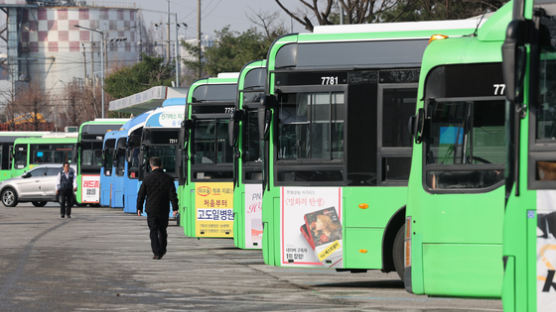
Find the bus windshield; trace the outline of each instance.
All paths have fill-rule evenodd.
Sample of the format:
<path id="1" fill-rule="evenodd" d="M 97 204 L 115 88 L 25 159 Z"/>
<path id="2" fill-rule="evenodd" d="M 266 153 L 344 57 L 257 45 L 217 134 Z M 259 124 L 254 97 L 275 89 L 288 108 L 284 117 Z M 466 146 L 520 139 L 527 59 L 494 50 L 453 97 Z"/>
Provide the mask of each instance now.
<path id="1" fill-rule="evenodd" d="M 136 130 L 129 136 L 128 141 L 127 151 L 128 173 L 128 178 L 133 179 L 138 178 L 138 174 L 140 169 L 140 148 L 141 142 L 142 128 Z"/>
<path id="2" fill-rule="evenodd" d="M 102 142 L 81 142 L 81 163 L 80 165 L 82 173 L 93 173 L 98 174 L 100 169 L 103 165 L 102 160 Z"/>
<path id="3" fill-rule="evenodd" d="M 427 121 L 424 139 L 424 184 L 429 191 L 452 191 L 456 189 L 471 191 L 493 187 L 502 183 L 504 176 L 503 170 L 506 162 L 505 143 L 505 101 L 500 83 L 503 82 L 500 63 L 478 63 L 474 64 L 438 66 L 428 73 L 425 86 L 425 110 Z"/>
<path id="4" fill-rule="evenodd" d="M 317 93 L 291 93 L 282 95 L 279 110 L 279 145 L 278 160 L 343 160 L 344 96 L 343 92 L 319 92 Z"/>
<path id="5" fill-rule="evenodd" d="M 152 157 L 159 157 L 161 161 L 163 171 L 173 177 L 177 177 L 176 166 L 176 161 L 175 163 L 177 149 L 177 145 L 150 145 L 147 150 L 146 157 L 146 163 Z M 151 172 L 150 166 L 147 166 L 149 172 Z"/>
<path id="6" fill-rule="evenodd" d="M 264 146 L 259 134 L 258 121 L 258 109 L 247 108 L 246 111 L 246 122 L 244 122 L 243 133 L 243 149 L 242 160 L 244 164 L 243 168 L 244 178 L 247 181 L 262 181 L 262 164 L 263 150 Z"/>
<path id="7" fill-rule="evenodd" d="M 115 143 L 115 139 L 110 139 L 105 142 L 104 150 L 103 151 L 104 155 L 103 159 L 104 175 L 107 176 L 111 176 L 112 172 L 113 160 L 114 147 Z"/>
<path id="8" fill-rule="evenodd" d="M 211 164 L 232 163 L 232 149 L 229 144 L 228 133 L 228 119 L 208 119 L 204 120 L 196 120 L 193 132 L 194 132 L 193 141 L 193 153 L 192 164 Z"/>

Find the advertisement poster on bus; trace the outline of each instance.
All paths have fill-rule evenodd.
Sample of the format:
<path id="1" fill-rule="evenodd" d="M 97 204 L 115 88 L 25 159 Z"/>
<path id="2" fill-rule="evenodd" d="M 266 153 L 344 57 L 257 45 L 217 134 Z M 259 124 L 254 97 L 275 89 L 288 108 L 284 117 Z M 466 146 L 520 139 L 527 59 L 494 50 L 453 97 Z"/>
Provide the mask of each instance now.
<path id="1" fill-rule="evenodd" d="M 100 199 L 100 175 L 82 175 L 81 188 L 81 193 L 82 197 L 81 199 L 83 203 L 99 203 Z"/>
<path id="2" fill-rule="evenodd" d="M 262 221 L 262 184 L 245 184 L 245 219 L 244 223 L 245 227 L 245 244 L 246 248 L 262 248 L 262 236 L 263 232 Z"/>
<path id="3" fill-rule="evenodd" d="M 556 304 L 556 278 L 555 274 L 556 262 L 556 191 L 551 191 L 537 190 L 537 197 L 537 267 L 537 307 L 538 311 L 552 311 Z"/>
<path id="4" fill-rule="evenodd" d="M 195 186 L 195 198 L 196 220 L 195 224 L 196 232 L 196 236 L 201 237 L 233 237 L 233 222 L 234 218 L 233 211 L 233 182 L 204 183 L 198 182 Z"/>
<path id="5" fill-rule="evenodd" d="M 321 266 L 333 268 L 343 268 L 342 245 L 342 192 L 340 187 L 317 187 L 313 188 L 303 187 L 281 187 L 280 209 L 281 261 L 282 266 Z"/>

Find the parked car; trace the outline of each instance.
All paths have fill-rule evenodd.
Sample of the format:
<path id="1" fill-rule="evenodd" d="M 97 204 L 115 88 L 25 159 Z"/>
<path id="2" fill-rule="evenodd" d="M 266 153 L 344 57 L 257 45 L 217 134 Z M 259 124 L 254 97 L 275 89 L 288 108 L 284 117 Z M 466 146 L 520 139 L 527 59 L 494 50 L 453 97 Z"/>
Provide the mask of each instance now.
<path id="1" fill-rule="evenodd" d="M 45 206 L 47 202 L 57 201 L 56 195 L 57 175 L 62 169 L 62 164 L 48 164 L 44 165 L 40 165 L 26 172 L 22 175 L 18 177 L 2 181 L 0 184 L 0 198 L 2 203 L 7 207 L 14 207 L 21 202 L 32 202 L 33 206 L 40 207 Z M 75 166 L 72 167 L 75 173 Z"/>

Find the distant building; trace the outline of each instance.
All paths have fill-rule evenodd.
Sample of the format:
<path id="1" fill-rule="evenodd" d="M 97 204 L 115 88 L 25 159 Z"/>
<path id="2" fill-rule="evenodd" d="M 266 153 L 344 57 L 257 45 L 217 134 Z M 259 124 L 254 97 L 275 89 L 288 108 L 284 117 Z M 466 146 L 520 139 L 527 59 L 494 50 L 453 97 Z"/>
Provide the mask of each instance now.
<path id="1" fill-rule="evenodd" d="M 101 75 L 101 56 L 105 57 L 105 74 L 118 67 L 134 64 L 140 59 L 142 26 L 137 8 L 117 8 L 88 6 L 82 0 L 78 6 L 70 5 L 75 1 L 64 1 L 0 0 L 0 7 L 7 11 L 7 56 L 0 59 L 0 78 L 9 79 L 7 83 L 2 84 L 0 88 L 8 88 L 13 89 L 26 84 L 37 86 L 55 103 L 63 104 L 66 84 L 77 81 L 87 82 L 98 81 Z M 105 50 L 101 52 L 101 34 L 77 26 L 104 31 Z"/>

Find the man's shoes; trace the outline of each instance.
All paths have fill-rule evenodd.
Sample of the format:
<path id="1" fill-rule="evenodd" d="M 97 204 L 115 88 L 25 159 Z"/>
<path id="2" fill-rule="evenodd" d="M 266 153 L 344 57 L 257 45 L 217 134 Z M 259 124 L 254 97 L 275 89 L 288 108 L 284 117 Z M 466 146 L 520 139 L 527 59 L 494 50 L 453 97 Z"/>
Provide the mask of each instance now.
<path id="1" fill-rule="evenodd" d="M 67 215 L 67 218 L 71 218 L 71 215 Z"/>
<path id="2" fill-rule="evenodd" d="M 163 256 L 155 255 L 153 256 L 153 260 L 160 260 L 162 257 Z"/>
<path id="3" fill-rule="evenodd" d="M 64 218 L 66 216 L 62 215 L 61 214 L 61 218 Z"/>

